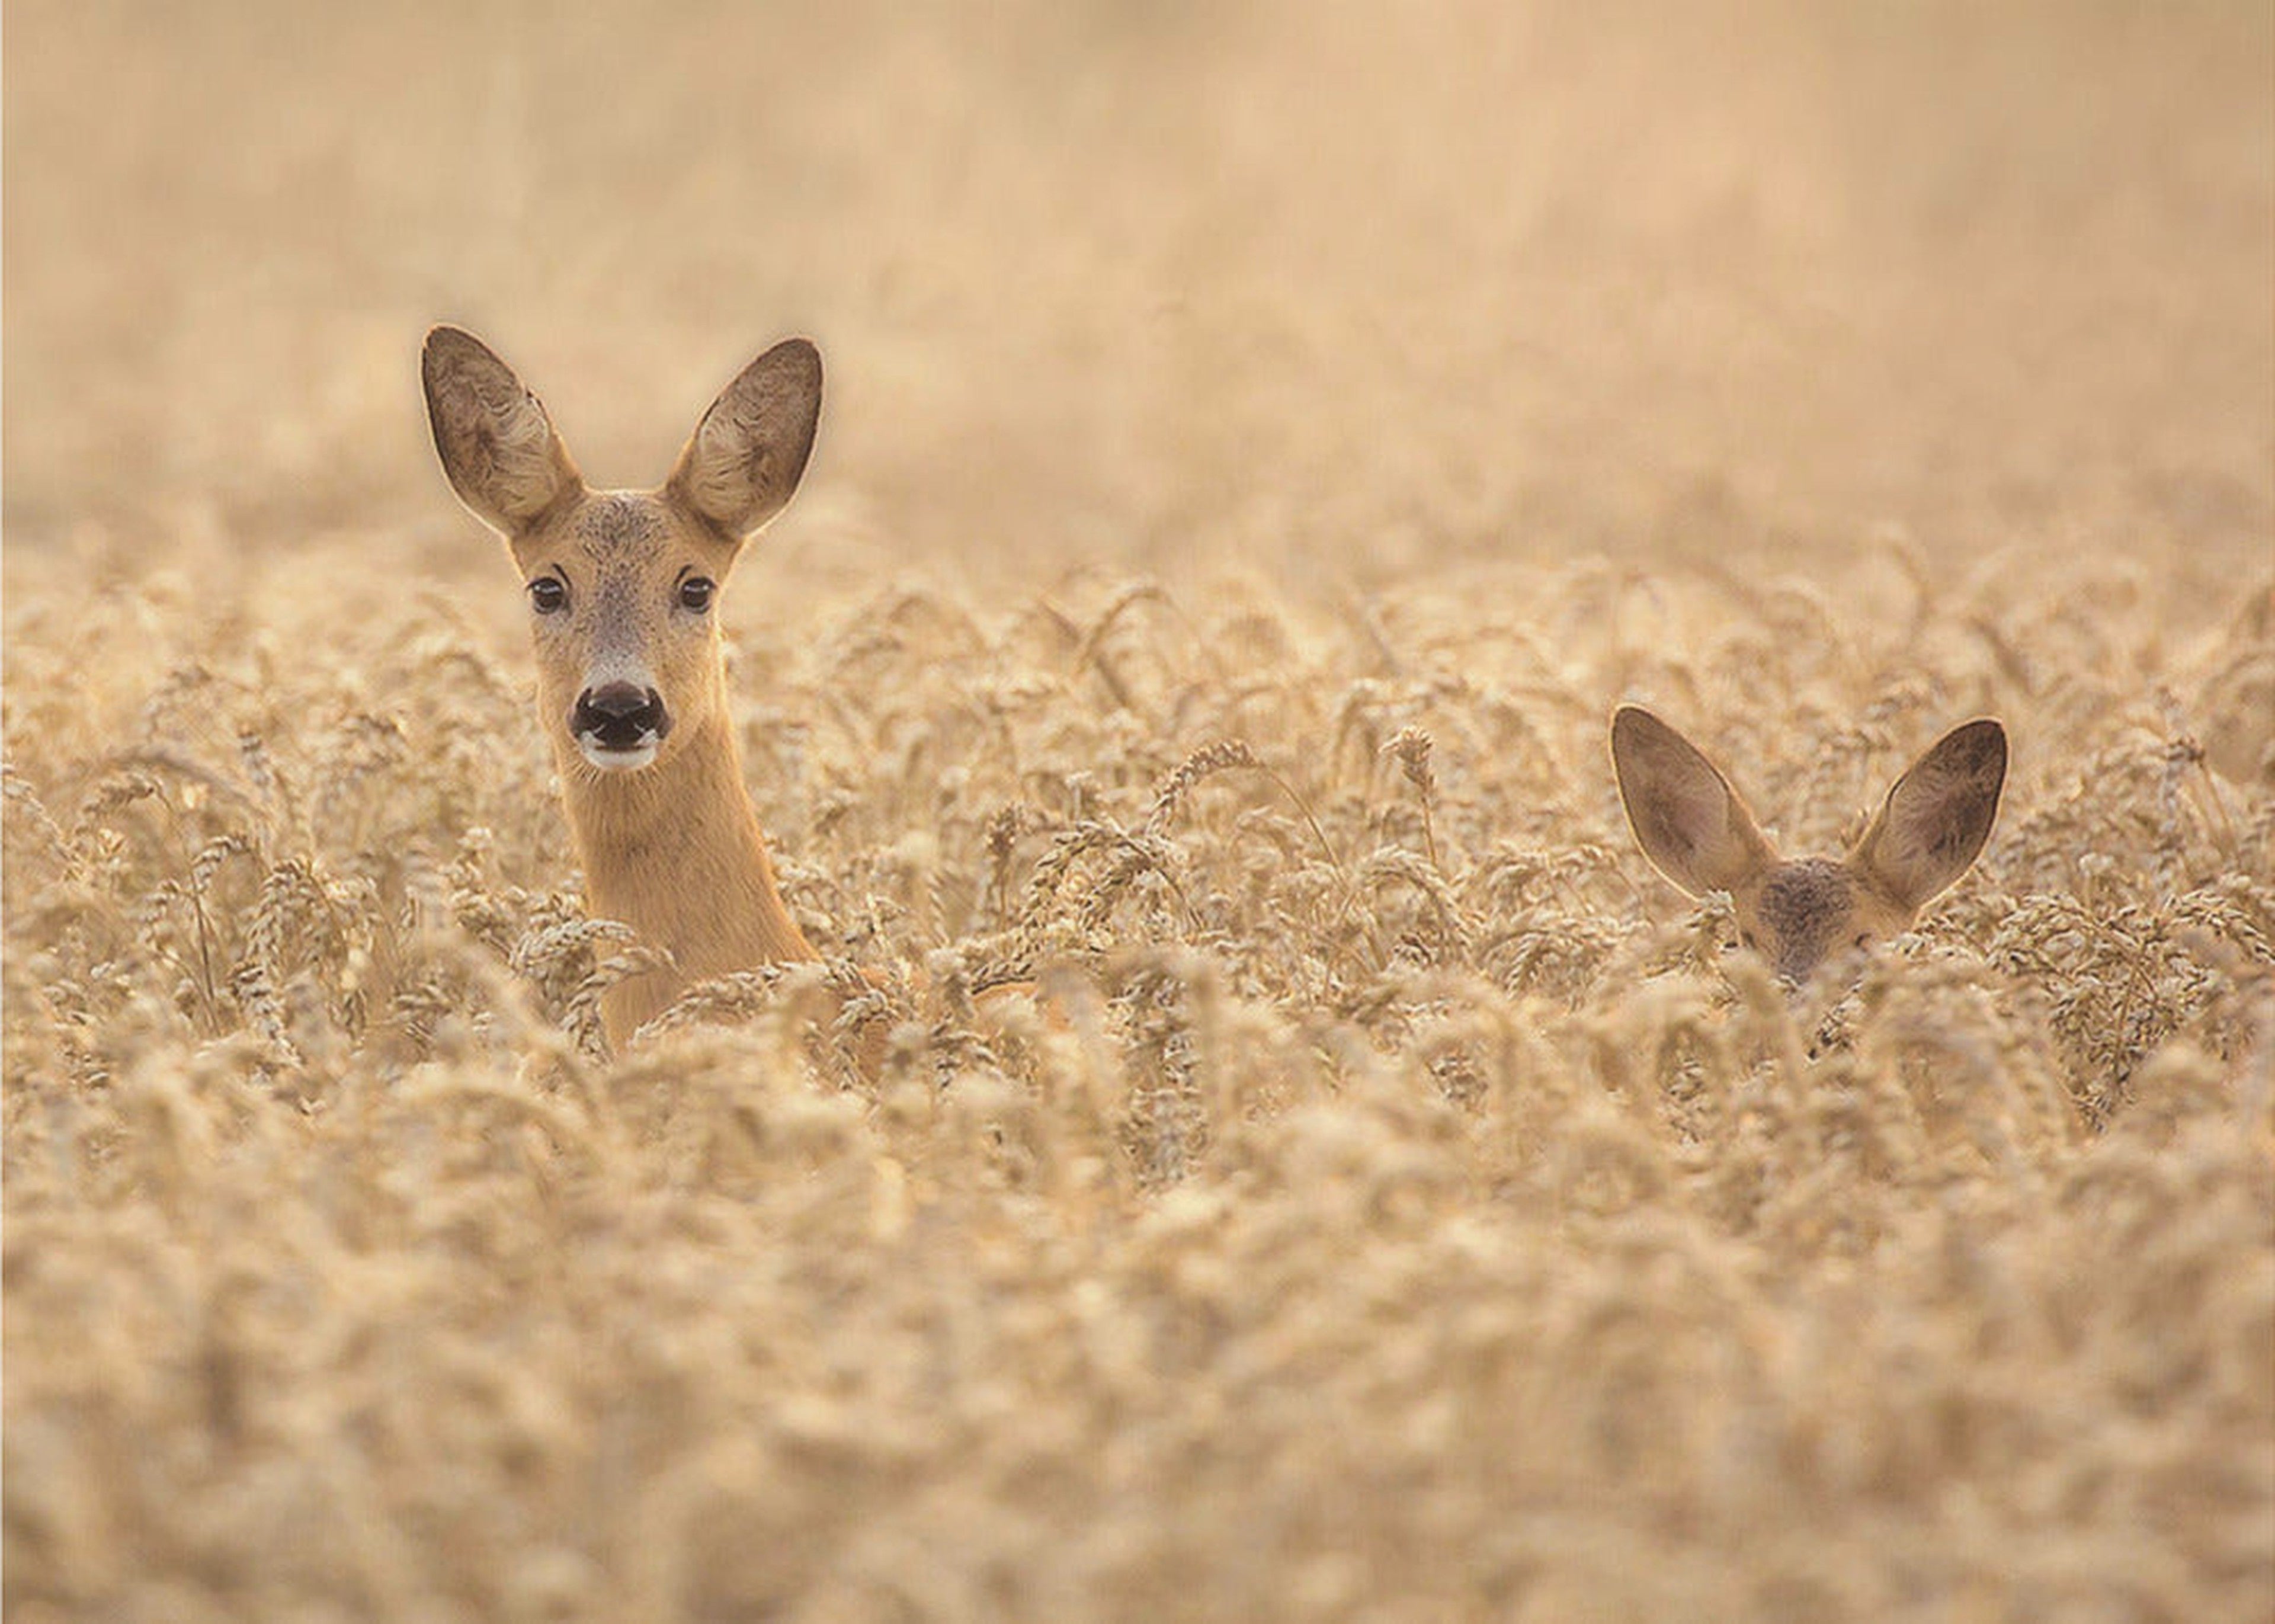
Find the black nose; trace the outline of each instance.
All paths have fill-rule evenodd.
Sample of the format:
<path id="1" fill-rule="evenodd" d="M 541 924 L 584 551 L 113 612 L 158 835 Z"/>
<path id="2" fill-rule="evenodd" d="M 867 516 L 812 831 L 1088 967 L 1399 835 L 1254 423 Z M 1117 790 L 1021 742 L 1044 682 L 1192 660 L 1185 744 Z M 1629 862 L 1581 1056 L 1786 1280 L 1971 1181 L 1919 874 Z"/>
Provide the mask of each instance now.
<path id="1" fill-rule="evenodd" d="M 578 735 L 590 737 L 605 749 L 631 750 L 649 742 L 660 742 L 669 729 L 669 719 L 660 695 L 653 689 L 643 689 L 624 682 L 613 682 L 584 691 L 578 699 L 572 717 L 572 729 Z"/>

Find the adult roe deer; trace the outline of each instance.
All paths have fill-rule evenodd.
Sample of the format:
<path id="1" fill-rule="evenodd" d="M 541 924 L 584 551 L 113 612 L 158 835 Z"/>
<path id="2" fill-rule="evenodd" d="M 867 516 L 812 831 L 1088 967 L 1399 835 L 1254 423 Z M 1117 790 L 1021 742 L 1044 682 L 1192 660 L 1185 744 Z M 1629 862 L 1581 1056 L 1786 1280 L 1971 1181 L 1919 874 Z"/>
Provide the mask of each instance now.
<path id="1" fill-rule="evenodd" d="M 630 924 L 644 941 L 669 950 L 675 966 L 621 981 L 602 998 L 603 1023 L 616 1047 L 695 980 L 819 956 L 786 910 L 744 782 L 727 697 L 715 600 L 745 541 L 786 505 L 799 483 L 815 439 L 823 374 L 817 348 L 800 337 L 780 342 L 746 366 L 705 412 L 664 484 L 651 492 L 591 489 L 538 399 L 491 350 L 458 328 L 436 326 L 422 347 L 423 381 L 436 449 L 452 487 L 469 509 L 503 537 L 526 585 L 539 673 L 539 706 L 556 759 L 569 826 L 593 913 Z"/>
<path id="2" fill-rule="evenodd" d="M 1979 855 L 1995 820 L 2007 764 L 2007 739 L 1999 721 L 1984 718 L 1962 724 L 1933 744 L 1895 782 L 1866 829 L 1843 859 L 1781 859 L 1772 850 L 1745 803 L 1715 764 L 1676 730 L 1639 706 L 1625 706 L 1614 714 L 1610 742 L 1622 802 L 1638 844 L 1659 872 L 1690 895 L 1718 889 L 1730 893 L 1745 945 L 1763 955 L 1788 984 L 1803 984 L 1834 952 L 1860 949 L 1909 927 L 1922 907 L 1961 876 Z"/>

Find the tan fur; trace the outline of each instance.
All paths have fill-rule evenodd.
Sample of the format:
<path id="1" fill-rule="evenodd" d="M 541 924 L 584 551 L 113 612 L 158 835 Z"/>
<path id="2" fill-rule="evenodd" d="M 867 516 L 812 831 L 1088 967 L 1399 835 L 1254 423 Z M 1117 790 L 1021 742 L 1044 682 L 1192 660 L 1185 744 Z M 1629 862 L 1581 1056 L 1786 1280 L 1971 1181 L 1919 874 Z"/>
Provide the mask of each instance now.
<path id="1" fill-rule="evenodd" d="M 593 490 L 584 483 L 539 401 L 488 347 L 457 329 L 436 328 L 426 342 L 423 373 L 436 447 L 451 484 L 469 508 L 503 535 L 525 582 L 553 576 L 565 582 L 566 608 L 532 616 L 540 714 L 554 747 L 569 824 L 593 914 L 629 923 L 645 942 L 669 949 L 677 967 L 620 983 L 603 1001 L 609 1039 L 619 1046 L 696 979 L 818 956 L 787 913 L 745 786 L 727 699 L 717 608 L 692 614 L 676 603 L 680 582 L 693 574 L 723 584 L 746 538 L 787 503 L 805 469 L 818 418 L 821 378 L 819 354 L 804 340 L 785 341 L 753 362 L 711 406 L 665 486 L 650 492 Z M 594 765 L 579 747 L 571 724 L 580 697 L 612 680 L 652 687 L 672 719 L 648 765 L 610 770 Z"/>
<path id="2" fill-rule="evenodd" d="M 1793 984 L 1805 981 L 1829 960 L 1909 928 L 1922 907 L 1958 879 L 1978 856 L 1994 821 L 2008 759 L 2005 731 L 1996 720 L 1972 721 L 1946 735 L 1898 779 L 1863 836 L 1843 858 L 1780 859 L 1726 774 L 1677 731 L 1639 706 L 1618 710 L 1611 729 L 1612 752 L 1624 807 L 1639 845 L 1665 877 L 1692 895 L 1718 889 L 1730 894 L 1744 940 Z"/>
<path id="3" fill-rule="evenodd" d="M 439 326 L 431 332 L 423 353 L 422 366 L 435 438 L 447 474 L 460 498 L 486 522 L 508 535 L 541 517 L 556 502 L 584 487 L 581 477 L 539 401 L 492 351 L 459 329 Z"/>

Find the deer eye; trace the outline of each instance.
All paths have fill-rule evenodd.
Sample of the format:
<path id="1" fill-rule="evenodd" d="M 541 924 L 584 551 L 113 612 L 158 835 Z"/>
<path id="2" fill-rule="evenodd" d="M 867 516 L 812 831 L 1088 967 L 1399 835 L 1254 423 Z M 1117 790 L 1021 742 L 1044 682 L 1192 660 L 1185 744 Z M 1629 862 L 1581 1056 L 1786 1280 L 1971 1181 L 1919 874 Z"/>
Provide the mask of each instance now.
<path id="1" fill-rule="evenodd" d="M 528 589 L 533 608 L 540 614 L 551 615 L 565 608 L 568 595 L 565 585 L 556 578 L 548 576 L 537 578 L 529 584 Z"/>
<path id="2" fill-rule="evenodd" d="M 692 613 L 701 614 L 709 608 L 715 589 L 715 584 L 708 578 L 692 577 L 679 584 L 678 601 L 682 607 Z"/>

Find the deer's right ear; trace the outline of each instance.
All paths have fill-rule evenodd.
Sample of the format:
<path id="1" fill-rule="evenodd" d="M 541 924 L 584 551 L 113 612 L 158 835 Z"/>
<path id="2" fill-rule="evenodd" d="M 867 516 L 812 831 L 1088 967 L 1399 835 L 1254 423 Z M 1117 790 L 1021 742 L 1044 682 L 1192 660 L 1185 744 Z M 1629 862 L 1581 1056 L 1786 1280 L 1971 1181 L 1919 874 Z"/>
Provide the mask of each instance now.
<path id="1" fill-rule="evenodd" d="M 1772 866 L 1775 857 L 1746 805 L 1717 767 L 1681 734 L 1641 707 L 1627 706 L 1616 712 L 1611 731 L 1612 752 L 1623 804 L 1638 844 L 1655 866 L 1675 885 L 1694 895 L 1717 889 L 1735 891 Z"/>
<path id="2" fill-rule="evenodd" d="M 1957 880 L 1973 863 L 1986 842 L 1997 813 L 2008 762 L 2007 739 L 2000 722 L 1981 718 L 1952 730 L 1924 753 L 1896 782 L 1852 854 L 1856 865 L 1902 908 L 1916 909 Z"/>
<path id="3" fill-rule="evenodd" d="M 785 507 L 800 481 L 815 441 L 821 396 L 822 369 L 819 351 L 810 341 L 795 337 L 777 344 L 751 363 L 716 398 L 688 442 L 666 484 L 666 491 L 737 545 Z"/>
<path id="4" fill-rule="evenodd" d="M 472 336 L 451 326 L 437 326 L 428 333 L 422 352 L 422 374 L 435 443 L 445 472 L 457 495 L 478 517 L 509 537 L 520 533 L 566 495 L 583 487 L 580 474 L 541 404 L 505 363 Z"/>

